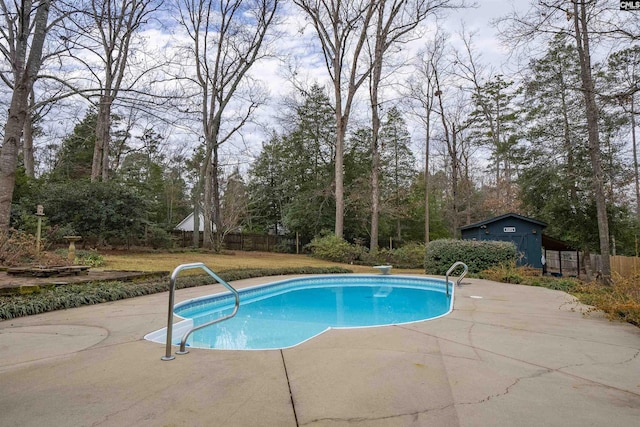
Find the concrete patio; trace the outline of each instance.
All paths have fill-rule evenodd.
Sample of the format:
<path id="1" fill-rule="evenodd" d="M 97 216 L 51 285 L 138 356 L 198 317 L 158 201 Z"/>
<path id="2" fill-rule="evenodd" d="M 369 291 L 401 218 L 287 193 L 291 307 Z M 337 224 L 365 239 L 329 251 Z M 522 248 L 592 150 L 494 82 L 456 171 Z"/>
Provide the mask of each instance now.
<path id="1" fill-rule="evenodd" d="M 196 349 L 171 361 L 161 361 L 165 346 L 143 340 L 144 334 L 165 326 L 168 297 L 165 293 L 0 322 L 0 426 L 16 426 L 386 426 L 631 426 L 640 421 L 640 329 L 627 324 L 612 323 L 596 313 L 584 317 L 572 297 L 558 291 L 467 278 L 456 291 L 455 310 L 444 318 L 406 325 L 353 330 L 332 330 L 297 347 L 280 351 L 217 351 Z M 177 291 L 177 301 L 217 292 L 223 288 L 218 285 Z M 277 279 L 250 279 L 233 283 L 240 288 Z"/>

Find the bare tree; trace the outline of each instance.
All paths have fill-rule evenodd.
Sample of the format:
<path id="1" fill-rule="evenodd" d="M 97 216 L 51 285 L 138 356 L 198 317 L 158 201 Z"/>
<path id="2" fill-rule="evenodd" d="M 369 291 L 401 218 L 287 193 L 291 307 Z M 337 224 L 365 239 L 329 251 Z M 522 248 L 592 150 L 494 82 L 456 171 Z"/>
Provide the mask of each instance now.
<path id="1" fill-rule="evenodd" d="M 154 0 L 88 0 L 88 3 L 79 8 L 75 22 L 79 35 L 73 42 L 75 49 L 71 50 L 73 58 L 80 63 L 98 85 L 97 119 L 96 124 L 96 139 L 92 164 L 91 181 L 109 180 L 109 159 L 112 109 L 115 101 L 125 84 L 132 85 L 134 81 L 141 79 L 139 75 L 133 78 L 127 73 L 133 54 L 133 45 L 137 33 L 158 8 L 161 2 Z"/>
<path id="2" fill-rule="evenodd" d="M 376 251 L 378 246 L 379 189 L 380 155 L 379 151 L 380 113 L 380 86 L 385 56 L 390 49 L 407 41 L 418 25 L 430 15 L 443 8 L 451 7 L 452 0 L 421 0 L 417 1 L 405 0 L 379 0 L 376 7 L 375 26 L 373 40 L 370 44 L 370 59 L 371 63 L 370 80 L 370 93 L 372 124 L 372 195 L 371 230 L 370 251 Z"/>
<path id="3" fill-rule="evenodd" d="M 424 183 L 425 187 L 424 200 L 425 215 L 424 222 L 424 242 L 426 246 L 430 240 L 429 213 L 430 169 L 430 149 L 432 137 L 432 122 L 431 117 L 434 110 L 436 97 L 436 74 L 438 69 L 443 67 L 442 63 L 444 56 L 445 43 L 447 36 L 444 34 L 436 33 L 426 50 L 418 55 L 418 60 L 415 73 L 408 82 L 408 98 L 413 101 L 411 108 L 413 113 L 420 121 L 424 127 L 425 137 Z"/>
<path id="4" fill-rule="evenodd" d="M 605 37 L 609 35 L 617 35 L 618 25 L 615 20 L 603 21 L 600 16 L 609 16 L 604 5 L 595 1 L 575 0 L 566 1 L 554 0 L 537 1 L 525 15 L 514 13 L 502 19 L 498 23 L 501 35 L 517 48 L 527 44 L 531 41 L 550 35 L 563 34 L 570 35 L 575 41 L 578 54 L 576 61 L 580 67 L 581 89 L 585 102 L 585 115 L 587 126 L 588 148 L 591 160 L 593 192 L 596 205 L 600 250 L 602 257 L 602 281 L 606 284 L 610 283 L 611 270 L 610 261 L 610 241 L 604 178 L 602 167 L 599 127 L 599 114 L 594 81 L 592 73 L 591 44 L 594 35 Z"/>
<path id="5" fill-rule="evenodd" d="M 0 5 L 4 23 L 0 28 L 1 41 L 0 52 L 8 62 L 11 68 L 10 74 L 0 73 L 0 77 L 12 90 L 8 116 L 4 129 L 3 144 L 0 153 L 0 230 L 8 230 L 10 222 L 11 203 L 13 195 L 18 156 L 22 134 L 29 112 L 29 99 L 34 83 L 45 57 L 44 51 L 45 41 L 50 30 L 58 22 L 58 18 L 50 19 L 51 0 L 34 1 L 26 0 L 11 3 L 1 0 Z"/>
<path id="6" fill-rule="evenodd" d="M 333 84 L 335 101 L 336 132 L 335 163 L 335 194 L 336 200 L 335 235 L 342 238 L 344 230 L 344 142 L 352 105 L 356 93 L 370 73 L 371 66 L 361 62 L 366 40 L 372 30 L 371 25 L 379 0 L 293 0 L 309 18 L 318 36 L 327 71 Z"/>
<path id="7" fill-rule="evenodd" d="M 466 143 L 465 145 L 464 133 L 469 125 L 465 112 L 465 101 L 463 92 L 459 92 L 457 101 L 450 111 L 445 107 L 444 99 L 445 95 L 441 81 L 440 70 L 434 68 L 433 73 L 435 88 L 434 94 L 437 98 L 438 110 L 442 124 L 443 138 L 445 145 L 444 150 L 445 164 L 449 164 L 451 169 L 450 176 L 451 212 L 450 218 L 451 222 L 452 236 L 457 236 L 459 225 L 460 224 L 459 217 L 461 202 L 459 187 L 463 163 L 463 159 L 468 158 L 465 151 Z"/>
<path id="8" fill-rule="evenodd" d="M 262 103 L 264 98 L 257 85 L 250 83 L 249 70 L 267 54 L 265 40 L 271 27 L 275 24 L 279 0 L 178 0 L 179 12 L 179 21 L 187 33 L 190 43 L 188 49 L 190 58 L 194 63 L 195 75 L 189 78 L 197 87 L 200 116 L 203 131 L 205 152 L 201 172 L 203 183 L 204 205 L 204 230 L 203 239 L 205 247 L 210 248 L 215 243 L 215 250 L 220 248 L 220 238 L 214 242 L 212 224 L 222 231 L 220 188 L 219 178 L 221 170 L 219 154 L 219 148 L 244 126 L 256 108 Z M 240 107 L 234 109 L 240 111 L 227 127 L 223 126 L 223 118 L 242 90 L 245 99 L 244 110 Z"/>
<path id="9" fill-rule="evenodd" d="M 463 27 L 460 35 L 464 48 L 464 52 L 456 52 L 455 61 L 458 76 L 466 82 L 467 88 L 475 107 L 469 118 L 475 144 L 479 147 L 484 147 L 490 150 L 492 163 L 490 167 L 494 173 L 494 193 L 492 198 L 494 202 L 494 212 L 516 212 L 518 203 L 514 180 L 517 170 L 517 155 L 520 151 L 518 145 L 519 141 L 516 117 L 515 101 L 520 92 L 519 88 L 513 88 L 513 82 L 505 80 L 502 75 L 493 71 L 480 62 L 476 47 L 473 43 L 475 34 L 467 34 Z"/>

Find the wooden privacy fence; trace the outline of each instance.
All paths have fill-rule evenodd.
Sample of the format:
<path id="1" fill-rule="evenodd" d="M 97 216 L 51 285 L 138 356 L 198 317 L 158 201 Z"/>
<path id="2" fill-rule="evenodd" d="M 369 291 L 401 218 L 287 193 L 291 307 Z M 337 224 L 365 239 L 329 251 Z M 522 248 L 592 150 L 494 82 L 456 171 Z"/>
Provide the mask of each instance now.
<path id="1" fill-rule="evenodd" d="M 632 277 L 637 276 L 640 272 L 640 257 L 610 256 L 610 260 L 612 272 L 615 272 L 619 274 L 624 277 Z"/>
<path id="2" fill-rule="evenodd" d="M 616 273 L 624 277 L 633 277 L 640 274 L 640 257 L 610 256 L 611 273 Z M 601 270 L 602 263 L 601 260 L 601 255 L 591 254 L 591 264 L 593 272 Z"/>
<path id="3" fill-rule="evenodd" d="M 300 252 L 304 252 L 304 246 L 310 242 L 308 239 L 301 239 L 289 238 L 284 236 L 241 233 L 230 233 L 224 236 L 223 245 L 225 249 L 229 250 L 246 251 L 281 252 L 296 253 L 296 249 Z M 181 246 L 186 247 L 193 245 L 193 232 L 181 232 L 175 234 Z M 202 246 L 202 233 L 200 233 L 200 239 L 199 246 Z"/>

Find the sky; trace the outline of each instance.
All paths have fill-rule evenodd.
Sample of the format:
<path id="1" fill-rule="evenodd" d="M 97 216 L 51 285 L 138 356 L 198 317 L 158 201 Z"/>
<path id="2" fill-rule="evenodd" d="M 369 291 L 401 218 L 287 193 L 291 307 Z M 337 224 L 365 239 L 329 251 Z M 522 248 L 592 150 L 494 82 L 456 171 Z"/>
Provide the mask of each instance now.
<path id="1" fill-rule="evenodd" d="M 284 61 L 277 59 L 259 62 L 252 70 L 252 74 L 262 81 L 269 90 L 270 96 L 269 102 L 257 111 L 254 122 L 247 125 L 238 136 L 222 148 L 229 165 L 239 164 L 245 170 L 259 153 L 262 143 L 267 141 L 272 130 L 280 131 L 278 124 L 284 114 L 283 100 L 296 92 L 286 69 L 294 63 L 297 67 L 297 78 L 300 83 L 309 86 L 315 82 L 327 88 L 327 93 L 331 94 L 330 84 L 321 54 L 316 56 L 310 48 L 317 36 L 314 29 L 308 26 L 301 31 L 305 24 L 304 17 L 291 2 L 286 2 L 285 6 L 290 14 L 284 28 L 288 34 L 278 40 L 278 53 L 288 55 L 288 60 Z M 481 54 L 479 60 L 494 69 L 501 69 L 507 58 L 507 50 L 497 41 L 496 30 L 490 26 L 489 22 L 507 12 L 516 4 L 522 5 L 524 0 L 478 0 L 476 8 L 448 11 L 446 17 L 438 22 L 451 36 L 454 41 L 464 22 L 466 33 L 474 33 L 474 44 Z M 159 131 L 167 136 L 175 147 L 195 147 L 202 133 L 200 124 L 196 123 L 181 127 L 157 127 Z M 360 101 L 355 105 L 352 123 L 367 125 L 368 113 L 366 83 L 360 90 Z M 171 42 L 171 35 L 159 28 L 153 28 L 144 35 L 157 48 L 162 48 Z M 62 119 L 53 124 L 58 138 L 71 132 L 74 124 L 83 117 L 76 109 L 77 120 Z M 411 133 L 415 141 L 420 141 L 422 131 L 417 123 L 413 123 L 407 118 Z M 417 40 L 408 45 L 409 57 L 424 46 L 424 41 Z M 398 101 L 397 96 L 385 95 L 394 102 Z M 417 144 L 415 152 L 419 153 L 423 151 Z M 433 30 L 433 20 L 430 24 Z"/>
<path id="2" fill-rule="evenodd" d="M 444 18 L 438 21 L 437 25 L 449 33 L 453 44 L 461 48 L 458 35 L 464 26 L 466 34 L 473 33 L 473 42 L 478 51 L 478 60 L 491 70 L 498 72 L 506 67 L 509 56 L 508 49 L 500 44 L 497 37 L 497 30 L 490 25 L 490 21 L 507 13 L 514 7 L 522 6 L 524 1 L 502 0 L 482 0 L 477 3 L 476 7 L 449 11 Z M 243 131 L 243 138 L 227 147 L 228 152 L 243 153 L 237 160 L 242 164 L 250 163 L 258 154 L 261 144 L 265 139 L 265 131 L 280 120 L 282 113 L 281 106 L 282 98 L 291 94 L 294 88 L 283 72 L 286 67 L 281 62 L 275 60 L 259 64 L 255 73 L 270 87 L 271 98 L 269 106 L 258 113 L 259 124 L 250 124 Z M 299 67 L 297 78 L 310 86 L 314 81 L 327 88 L 327 93 L 331 94 L 331 85 L 321 56 L 309 54 L 309 43 L 314 42 L 317 36 L 313 28 L 307 27 L 303 33 L 298 32 L 304 23 L 300 16 L 289 19 L 287 26 L 288 36 L 282 38 L 281 52 L 286 52 L 297 59 Z M 361 121 L 363 125 L 367 125 L 367 89 L 365 84 L 359 92 L 360 103 L 356 103 L 351 124 Z M 409 130 L 415 143 L 414 148 L 418 164 L 424 150 L 421 146 L 424 132 L 419 123 L 412 121 L 410 117 L 404 117 L 408 122 Z M 416 40 L 408 45 L 411 52 L 408 56 L 412 56 L 425 46 L 424 40 Z M 435 21 L 431 20 L 425 38 L 435 31 Z M 388 94 L 389 103 L 401 102 L 397 95 Z"/>
<path id="3" fill-rule="evenodd" d="M 478 3 L 477 7 L 451 11 L 447 12 L 446 18 L 438 22 L 437 26 L 442 26 L 451 36 L 452 40 L 456 39 L 458 33 L 464 24 L 466 32 L 474 34 L 474 44 L 481 50 L 480 60 L 496 70 L 502 68 L 504 63 L 508 58 L 508 51 L 498 42 L 496 30 L 489 25 L 490 21 L 509 11 L 515 2 L 511 0 L 483 0 Z M 315 42 L 316 34 L 312 28 L 306 28 L 304 34 L 296 33 L 295 29 L 299 28 L 303 22 L 301 19 L 293 19 L 289 22 L 290 36 L 282 39 L 283 45 L 281 50 L 298 57 L 301 67 L 298 72 L 298 78 L 306 85 L 316 82 L 329 88 L 331 84 L 327 76 L 327 72 L 320 57 L 315 57 L 315 62 L 311 64 L 312 56 L 308 54 L 308 43 Z M 283 96 L 287 96 L 293 89 L 292 85 L 283 75 L 283 65 L 276 60 L 258 65 L 257 75 L 264 79 L 270 88 L 272 105 L 276 105 Z M 245 131 L 246 138 L 242 142 L 252 141 L 249 152 L 256 156 L 255 147 L 255 139 L 261 139 L 260 133 L 265 127 L 260 125 L 253 128 L 249 126 Z M 276 122 L 279 115 L 278 108 L 271 108 L 271 115 L 260 112 L 262 121 L 268 123 Z M 421 49 L 425 44 L 419 40 L 411 43 L 412 49 Z M 366 95 L 366 85 L 360 91 L 361 98 Z M 431 20 L 429 26 L 434 27 L 435 21 Z M 358 120 L 357 111 L 354 115 L 354 120 Z M 244 161 L 251 161 L 250 154 Z M 363 98 L 362 103 L 367 103 Z"/>

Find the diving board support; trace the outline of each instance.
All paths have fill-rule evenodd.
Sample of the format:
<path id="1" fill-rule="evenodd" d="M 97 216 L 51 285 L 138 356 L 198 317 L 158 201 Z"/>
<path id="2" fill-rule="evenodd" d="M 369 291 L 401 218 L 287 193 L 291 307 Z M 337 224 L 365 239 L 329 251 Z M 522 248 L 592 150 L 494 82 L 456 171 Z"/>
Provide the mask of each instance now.
<path id="1" fill-rule="evenodd" d="M 460 261 L 458 261 L 453 264 L 448 270 L 445 277 L 446 295 L 449 296 L 449 281 L 448 279 L 450 274 L 459 266 L 463 266 L 464 270 L 461 275 L 460 275 L 456 281 L 456 283 L 459 287 L 461 282 L 466 275 L 468 271 L 468 266 L 464 263 Z"/>
<path id="2" fill-rule="evenodd" d="M 230 285 L 211 270 L 203 263 L 192 263 L 188 264 L 182 264 L 175 268 L 171 276 L 170 281 L 168 316 L 166 335 L 166 354 L 160 359 L 166 361 L 176 359 L 171 353 L 173 326 L 173 317 L 175 294 L 176 280 L 179 273 L 184 270 L 195 269 L 202 269 L 212 277 L 219 283 L 226 287 L 234 295 L 235 301 L 235 305 L 232 313 L 223 317 L 215 319 L 207 323 L 190 328 L 182 337 L 180 345 L 180 350 L 175 354 L 187 354 L 186 346 L 186 342 L 191 333 L 203 328 L 228 319 L 232 317 L 237 313 L 239 306 L 239 295 L 236 289 Z"/>

